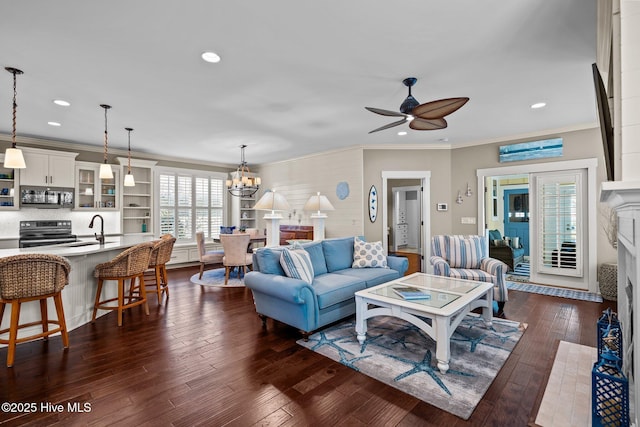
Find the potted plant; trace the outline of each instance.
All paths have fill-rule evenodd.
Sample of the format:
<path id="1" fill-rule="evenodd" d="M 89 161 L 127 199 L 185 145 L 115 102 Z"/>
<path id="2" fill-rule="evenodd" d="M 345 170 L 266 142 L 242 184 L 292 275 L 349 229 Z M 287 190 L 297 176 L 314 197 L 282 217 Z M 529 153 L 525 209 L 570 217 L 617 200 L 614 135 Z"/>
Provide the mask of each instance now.
<path id="1" fill-rule="evenodd" d="M 604 263 L 599 266 L 598 273 L 598 279 L 600 291 L 603 298 L 608 300 L 617 301 L 617 263 Z M 618 225 L 616 212 L 612 208 L 608 208 L 601 213 L 604 219 L 603 224 L 603 229 L 610 244 L 616 251 L 617 249 Z"/>

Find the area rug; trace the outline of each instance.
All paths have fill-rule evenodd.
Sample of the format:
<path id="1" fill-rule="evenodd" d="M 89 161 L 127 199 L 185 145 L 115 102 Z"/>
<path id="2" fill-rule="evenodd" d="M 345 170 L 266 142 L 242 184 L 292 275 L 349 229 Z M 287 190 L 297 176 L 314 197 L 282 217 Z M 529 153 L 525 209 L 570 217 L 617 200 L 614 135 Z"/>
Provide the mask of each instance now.
<path id="1" fill-rule="evenodd" d="M 540 406 L 535 421 L 536 426 L 547 427 L 580 426 L 591 426 L 591 386 L 592 382 L 591 373 L 594 364 L 597 360 L 597 348 L 564 341 L 560 341 Z"/>
<path id="2" fill-rule="evenodd" d="M 523 262 L 517 264 L 513 271 L 506 275 L 507 280 L 518 282 L 528 282 L 530 275 L 530 264 L 527 262 Z"/>
<path id="3" fill-rule="evenodd" d="M 413 325 L 400 319 L 386 316 L 375 317 L 368 320 L 367 340 L 361 346 L 357 340 L 355 329 L 355 319 L 348 320 L 311 335 L 308 341 L 299 340 L 298 344 L 332 359 L 344 365 L 464 419 L 468 419 L 524 332 L 526 326 L 513 321 L 494 318 L 492 327 L 487 330 L 481 317 L 470 313 L 461 323 L 452 336 L 450 370 L 444 375 L 437 368 L 435 341 Z"/>
<path id="4" fill-rule="evenodd" d="M 544 285 L 540 285 L 529 283 L 511 282 L 507 280 L 507 288 L 510 290 L 515 290 L 540 294 L 544 295 L 561 297 L 565 298 L 581 300 L 593 302 L 604 302 L 600 294 L 589 292 L 555 287 Z"/>
<path id="5" fill-rule="evenodd" d="M 201 279 L 199 279 L 199 273 L 194 274 L 190 279 L 193 284 L 217 287 L 244 287 L 244 274 L 239 278 L 237 277 L 237 273 L 233 272 L 230 275 L 227 286 L 224 285 L 225 273 L 225 269 L 223 268 L 205 270 Z"/>

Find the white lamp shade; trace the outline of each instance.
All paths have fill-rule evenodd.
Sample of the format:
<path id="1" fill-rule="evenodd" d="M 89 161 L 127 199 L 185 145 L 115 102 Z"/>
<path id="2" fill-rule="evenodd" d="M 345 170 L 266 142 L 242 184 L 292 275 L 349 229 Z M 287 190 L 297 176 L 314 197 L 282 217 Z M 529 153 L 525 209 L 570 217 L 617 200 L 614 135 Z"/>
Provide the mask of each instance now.
<path id="1" fill-rule="evenodd" d="M 99 174 L 99 178 L 102 179 L 113 179 L 113 172 L 110 164 L 101 164 L 100 167 Z"/>
<path id="2" fill-rule="evenodd" d="M 315 195 L 311 196 L 305 204 L 303 208 L 304 211 L 315 211 L 319 213 L 322 211 L 330 211 L 334 210 L 334 208 L 326 196 L 322 195 L 319 192 Z"/>
<path id="3" fill-rule="evenodd" d="M 21 150 L 17 148 L 7 148 L 5 152 L 4 163 L 4 167 L 6 168 L 19 169 L 26 168 L 25 161 Z"/>
<path id="4" fill-rule="evenodd" d="M 92 196 L 94 194 L 93 190 L 94 189 L 89 187 L 85 189 L 85 195 Z"/>
<path id="5" fill-rule="evenodd" d="M 277 211 L 285 211 L 292 210 L 286 199 L 283 195 L 274 191 L 269 191 L 271 192 L 266 192 L 256 204 L 252 209 L 259 210 L 265 210 L 274 212 Z"/>
<path id="6" fill-rule="evenodd" d="M 125 176 L 124 181 L 124 186 L 130 187 L 135 186 L 135 182 L 134 177 L 131 173 L 127 173 Z"/>

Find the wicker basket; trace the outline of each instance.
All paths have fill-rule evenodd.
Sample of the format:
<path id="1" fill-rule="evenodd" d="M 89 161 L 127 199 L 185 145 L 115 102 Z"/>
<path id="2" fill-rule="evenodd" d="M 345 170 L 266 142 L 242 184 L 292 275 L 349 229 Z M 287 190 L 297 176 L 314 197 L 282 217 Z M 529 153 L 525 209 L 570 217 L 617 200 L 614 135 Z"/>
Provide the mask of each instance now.
<path id="1" fill-rule="evenodd" d="M 603 298 L 607 300 L 613 301 L 617 301 L 617 263 L 604 263 L 600 265 L 598 272 L 598 277 L 600 292 Z"/>

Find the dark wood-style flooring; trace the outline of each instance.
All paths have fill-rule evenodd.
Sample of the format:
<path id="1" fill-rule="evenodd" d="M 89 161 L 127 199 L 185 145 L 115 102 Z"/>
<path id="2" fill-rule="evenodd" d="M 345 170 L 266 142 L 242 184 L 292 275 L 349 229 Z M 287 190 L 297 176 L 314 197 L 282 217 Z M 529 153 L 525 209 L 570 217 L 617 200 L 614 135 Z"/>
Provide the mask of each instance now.
<path id="1" fill-rule="evenodd" d="M 604 308 L 616 308 L 612 301 L 600 304 L 512 291 L 505 311 L 507 318 L 528 323 L 528 329 L 468 421 L 463 420 L 297 345 L 298 332 L 288 326 L 269 320 L 265 331 L 255 311 L 250 291 L 243 288 L 225 289 L 192 285 L 189 278 L 197 268 L 170 270 L 171 298 L 158 306 L 155 296 L 150 296 L 150 316 L 146 317 L 138 306 L 126 314 L 122 328 L 117 328 L 115 312 L 70 332 L 70 348 L 64 352 L 60 337 L 18 345 L 15 367 L 5 368 L 6 348 L 0 349 L 0 402 L 28 404 L 22 413 L 0 412 L 0 424 L 21 425 L 223 426 L 294 426 L 359 426 L 363 425 L 408 426 L 526 426 L 534 422 L 560 340 L 592 346 L 596 345 L 595 323 Z M 45 412 L 41 404 L 63 405 L 60 413 L 54 405 Z"/>

